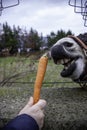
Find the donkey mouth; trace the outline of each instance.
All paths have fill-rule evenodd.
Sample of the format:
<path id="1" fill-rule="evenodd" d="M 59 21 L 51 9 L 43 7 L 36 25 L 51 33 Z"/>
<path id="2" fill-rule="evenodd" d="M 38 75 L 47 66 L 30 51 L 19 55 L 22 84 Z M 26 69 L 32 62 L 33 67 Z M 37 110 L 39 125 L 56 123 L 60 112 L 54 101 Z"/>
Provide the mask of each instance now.
<path id="1" fill-rule="evenodd" d="M 76 67 L 76 59 L 60 59 L 62 60 L 58 60 L 57 59 L 56 64 L 62 64 L 64 67 L 60 74 L 61 74 L 62 77 L 70 77 L 68 76 L 73 75 L 71 74 L 75 71 Z M 55 62 L 55 61 L 54 60 L 54 62 Z"/>

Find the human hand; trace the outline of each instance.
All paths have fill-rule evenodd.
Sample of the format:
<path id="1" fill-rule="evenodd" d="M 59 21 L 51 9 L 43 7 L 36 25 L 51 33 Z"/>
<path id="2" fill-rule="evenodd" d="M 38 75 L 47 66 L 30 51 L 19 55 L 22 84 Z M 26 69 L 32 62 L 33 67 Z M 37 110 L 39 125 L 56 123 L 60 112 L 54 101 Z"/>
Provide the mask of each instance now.
<path id="1" fill-rule="evenodd" d="M 41 99 L 35 104 L 33 104 L 33 97 L 31 97 L 29 101 L 25 107 L 19 112 L 19 115 L 24 114 L 30 115 L 31 117 L 35 119 L 40 129 L 43 127 L 44 119 L 44 109 L 46 105 L 46 101 L 42 99 Z"/>

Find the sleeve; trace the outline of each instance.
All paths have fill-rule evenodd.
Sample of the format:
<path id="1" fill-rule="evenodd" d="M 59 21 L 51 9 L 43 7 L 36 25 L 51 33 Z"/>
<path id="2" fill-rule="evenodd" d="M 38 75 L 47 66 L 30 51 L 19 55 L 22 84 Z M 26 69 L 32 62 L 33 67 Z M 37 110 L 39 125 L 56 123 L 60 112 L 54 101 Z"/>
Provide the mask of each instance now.
<path id="1" fill-rule="evenodd" d="M 10 121 L 2 130 L 39 130 L 39 127 L 34 119 L 30 116 L 26 114 L 21 114 L 23 115 L 20 115 Z"/>

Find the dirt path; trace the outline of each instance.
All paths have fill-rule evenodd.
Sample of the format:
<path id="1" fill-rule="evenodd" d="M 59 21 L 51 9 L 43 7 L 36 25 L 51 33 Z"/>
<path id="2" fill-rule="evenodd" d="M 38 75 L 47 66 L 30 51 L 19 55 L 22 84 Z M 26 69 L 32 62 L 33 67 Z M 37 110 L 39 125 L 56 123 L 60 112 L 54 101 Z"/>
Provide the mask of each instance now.
<path id="1" fill-rule="evenodd" d="M 45 122 L 43 130 L 79 130 L 87 130 L 87 90 L 84 90 L 80 88 L 42 88 L 42 95 L 41 93 L 42 98 L 46 99 L 48 103 L 47 107 L 46 108 L 45 114 L 46 114 L 45 118 Z M 1 109 L 0 116 L 1 120 L 0 122 L 0 126 L 2 126 L 6 122 L 12 118 L 16 116 L 16 115 L 20 110 L 26 103 L 28 100 L 29 95 L 32 95 L 33 91 L 33 89 L 31 88 L 29 88 L 26 94 L 22 95 L 22 99 L 21 97 L 13 97 L 9 95 L 7 98 L 3 99 L 0 98 L 0 111 Z"/>

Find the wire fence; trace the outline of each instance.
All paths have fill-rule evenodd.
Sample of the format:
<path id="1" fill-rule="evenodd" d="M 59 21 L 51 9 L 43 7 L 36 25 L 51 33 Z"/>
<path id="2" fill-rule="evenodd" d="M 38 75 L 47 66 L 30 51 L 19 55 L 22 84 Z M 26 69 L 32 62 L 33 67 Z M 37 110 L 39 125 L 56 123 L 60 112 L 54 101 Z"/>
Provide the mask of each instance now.
<path id="1" fill-rule="evenodd" d="M 10 57 L 0 58 L 0 86 L 4 86 L 6 85 L 10 86 L 15 84 L 17 85 L 21 84 L 25 84 L 34 85 L 36 77 L 37 69 L 39 60 L 34 57 L 35 58 L 31 57 L 32 58 L 26 57 L 28 58 L 17 56 L 19 57 Z M 48 63 L 46 72 L 43 83 L 44 86 L 60 86 L 60 84 L 63 85 L 65 84 L 67 87 L 67 85 L 69 86 L 73 86 L 74 83 L 76 87 L 79 84 L 75 84 L 72 80 L 66 78 L 62 78 L 60 75 L 60 73 L 62 69 L 63 66 L 60 65 L 60 66 L 54 64 L 52 60 L 49 60 Z"/>
<path id="2" fill-rule="evenodd" d="M 18 0 L 10 1 L 12 0 L 8 1 L 4 0 L 0 0 L 0 15 L 1 15 L 3 10 L 9 8 L 19 5 L 20 1 Z"/>
<path id="3" fill-rule="evenodd" d="M 84 21 L 84 26 L 87 27 L 87 0 L 69 0 L 68 4 L 73 7 L 74 7 L 74 12 L 77 13 L 81 14 Z"/>

